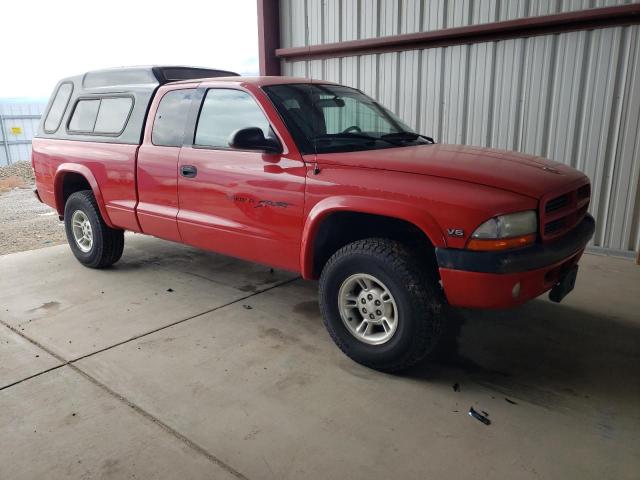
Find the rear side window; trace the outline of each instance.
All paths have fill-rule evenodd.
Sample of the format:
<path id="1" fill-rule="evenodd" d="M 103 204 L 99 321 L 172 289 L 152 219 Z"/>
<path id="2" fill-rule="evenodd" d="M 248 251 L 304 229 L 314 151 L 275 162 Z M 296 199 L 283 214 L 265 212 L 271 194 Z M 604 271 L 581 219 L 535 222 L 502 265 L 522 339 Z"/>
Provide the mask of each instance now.
<path id="1" fill-rule="evenodd" d="M 93 132 L 100 104 L 100 100 L 80 100 L 76 105 L 73 114 L 69 123 L 69 130 L 77 132 L 84 132 L 89 133 Z"/>
<path id="2" fill-rule="evenodd" d="M 162 97 L 156 113 L 152 131 L 152 143 L 157 146 L 166 146 L 177 147 L 182 146 L 183 142 L 184 132 L 192 97 L 195 91 L 194 89 L 170 91 Z"/>
<path id="3" fill-rule="evenodd" d="M 67 107 L 71 95 L 73 91 L 73 85 L 70 83 L 62 83 L 59 87 L 56 93 L 44 123 L 44 131 L 47 133 L 53 133 L 57 131 L 60 125 L 64 113 Z"/>
<path id="4" fill-rule="evenodd" d="M 265 137 L 273 137 L 268 120 L 254 99 L 246 92 L 228 89 L 212 89 L 207 92 L 201 111 L 196 130 L 195 145 L 219 148 L 229 148 L 229 142 L 231 134 L 238 129 L 250 127 L 258 127 L 263 130 Z"/>
<path id="5" fill-rule="evenodd" d="M 103 98 L 101 102 L 96 121 L 94 131 L 96 133 L 114 134 L 121 132 L 124 128 L 132 107 L 132 98 Z"/>
<path id="6" fill-rule="evenodd" d="M 108 97 L 106 98 L 82 99 L 77 102 L 68 126 L 69 131 L 77 133 L 104 135 L 119 135 L 124 129 L 133 105 L 133 100 L 129 97 Z"/>

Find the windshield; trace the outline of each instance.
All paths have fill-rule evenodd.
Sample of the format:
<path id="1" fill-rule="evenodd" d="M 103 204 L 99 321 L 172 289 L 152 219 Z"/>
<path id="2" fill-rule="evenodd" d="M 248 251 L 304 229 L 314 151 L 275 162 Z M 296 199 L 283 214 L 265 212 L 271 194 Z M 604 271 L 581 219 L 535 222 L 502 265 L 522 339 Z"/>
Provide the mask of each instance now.
<path id="1" fill-rule="evenodd" d="M 282 117 L 302 153 L 322 153 L 367 150 L 433 143 L 432 140 L 415 132 L 392 113 L 359 91 L 345 86 L 316 84 L 284 84 L 264 87 L 265 91 Z"/>

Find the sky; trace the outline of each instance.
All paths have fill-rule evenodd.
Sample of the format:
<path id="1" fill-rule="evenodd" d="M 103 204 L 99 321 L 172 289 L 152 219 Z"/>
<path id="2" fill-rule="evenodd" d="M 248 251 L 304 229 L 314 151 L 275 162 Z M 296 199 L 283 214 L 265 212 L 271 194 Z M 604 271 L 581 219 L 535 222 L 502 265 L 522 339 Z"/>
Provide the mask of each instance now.
<path id="1" fill-rule="evenodd" d="M 3 54 L 0 58 L 0 98 L 18 97 L 32 99 L 47 99 L 61 78 L 100 68 L 139 65 L 182 65 L 201 66 L 231 70 L 245 75 L 258 74 L 258 53 L 256 0 L 185 0 L 178 2 L 139 0 L 31 0 L 2 2 L 0 9 Z"/>

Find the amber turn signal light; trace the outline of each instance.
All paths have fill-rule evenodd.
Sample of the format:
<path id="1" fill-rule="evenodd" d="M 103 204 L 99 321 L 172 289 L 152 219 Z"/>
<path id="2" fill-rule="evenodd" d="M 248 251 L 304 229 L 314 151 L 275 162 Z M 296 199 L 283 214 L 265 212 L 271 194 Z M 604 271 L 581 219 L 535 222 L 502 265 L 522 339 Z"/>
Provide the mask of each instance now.
<path id="1" fill-rule="evenodd" d="M 524 247 L 534 243 L 536 238 L 536 234 L 527 235 L 509 238 L 497 239 L 471 239 L 467 245 L 467 249 L 479 251 L 494 251 L 505 250 Z"/>

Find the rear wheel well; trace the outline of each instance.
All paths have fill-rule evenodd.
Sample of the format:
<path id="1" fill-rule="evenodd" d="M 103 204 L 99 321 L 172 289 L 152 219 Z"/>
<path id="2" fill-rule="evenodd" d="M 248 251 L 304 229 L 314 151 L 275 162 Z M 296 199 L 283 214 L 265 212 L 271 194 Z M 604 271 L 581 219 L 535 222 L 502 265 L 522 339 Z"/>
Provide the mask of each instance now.
<path id="1" fill-rule="evenodd" d="M 92 190 L 90 184 L 84 176 L 78 173 L 73 172 L 69 172 L 64 175 L 62 183 L 61 200 L 61 207 L 60 211 L 64 212 L 64 208 L 68 199 L 73 193 L 84 190 Z"/>
<path id="2" fill-rule="evenodd" d="M 412 223 L 397 218 L 379 215 L 356 212 L 335 212 L 326 217 L 319 227 L 313 242 L 313 277 L 318 278 L 324 266 L 329 259 L 337 250 L 350 243 L 367 238 L 386 238 L 398 241 L 406 245 L 418 254 L 419 260 L 424 263 L 425 267 L 433 270 L 437 276 L 438 272 L 434 246 L 424 232 Z"/>

